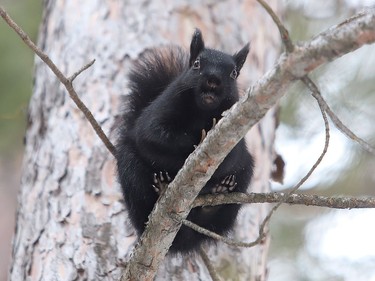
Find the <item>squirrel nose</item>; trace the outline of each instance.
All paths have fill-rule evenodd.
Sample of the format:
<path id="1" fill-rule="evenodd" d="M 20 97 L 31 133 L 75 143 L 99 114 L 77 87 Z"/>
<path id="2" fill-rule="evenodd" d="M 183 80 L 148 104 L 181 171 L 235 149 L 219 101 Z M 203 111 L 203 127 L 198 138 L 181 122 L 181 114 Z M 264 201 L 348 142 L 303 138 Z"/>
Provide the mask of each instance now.
<path id="1" fill-rule="evenodd" d="M 220 86 L 221 82 L 219 78 L 218 77 L 214 75 L 210 75 L 207 79 L 206 83 L 209 88 L 214 89 Z"/>

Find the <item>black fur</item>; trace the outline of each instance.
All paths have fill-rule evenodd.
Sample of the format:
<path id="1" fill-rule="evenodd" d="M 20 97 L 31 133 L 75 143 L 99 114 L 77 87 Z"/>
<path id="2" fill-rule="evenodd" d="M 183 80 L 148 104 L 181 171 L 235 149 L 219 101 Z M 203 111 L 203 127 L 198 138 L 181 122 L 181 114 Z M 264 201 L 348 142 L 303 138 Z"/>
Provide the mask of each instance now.
<path id="1" fill-rule="evenodd" d="M 130 84 L 130 110 L 124 114 L 124 124 L 120 131 L 120 135 L 117 146 L 117 157 L 118 173 L 130 219 L 138 234 L 142 234 L 149 215 L 159 195 L 154 186 L 154 174 L 164 170 L 173 179 L 188 156 L 200 142 L 202 129 L 208 130 L 212 128 L 213 118 L 220 120 L 223 111 L 227 110 L 239 99 L 236 79 L 246 59 L 249 49 L 249 44 L 233 56 L 211 49 L 205 48 L 201 33 L 198 29 L 194 33 L 190 48 L 190 57 L 180 47 L 172 47 L 147 50 L 135 64 L 129 76 Z M 224 160 L 200 194 L 224 192 L 246 192 L 253 173 L 253 160 L 246 147 L 244 140 L 241 140 Z M 234 204 L 213 207 L 193 208 L 187 219 L 218 234 L 226 234 L 234 224 L 240 205 Z M 184 253 L 194 251 L 203 241 L 213 241 L 209 237 L 202 235 L 187 227 L 182 225 L 169 251 Z"/>

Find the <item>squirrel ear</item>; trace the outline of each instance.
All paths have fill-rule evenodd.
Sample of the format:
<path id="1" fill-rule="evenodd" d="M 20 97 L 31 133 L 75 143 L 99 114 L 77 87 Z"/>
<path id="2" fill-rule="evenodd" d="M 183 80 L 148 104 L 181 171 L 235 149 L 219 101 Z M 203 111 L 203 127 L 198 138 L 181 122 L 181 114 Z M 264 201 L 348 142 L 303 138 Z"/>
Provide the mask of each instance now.
<path id="1" fill-rule="evenodd" d="M 204 42 L 203 40 L 201 31 L 197 28 L 196 28 L 194 33 L 192 39 L 190 47 L 190 53 L 189 66 L 193 66 L 192 65 L 197 58 L 199 54 L 204 48 Z"/>
<path id="2" fill-rule="evenodd" d="M 241 69 L 246 60 L 248 54 L 250 49 L 250 43 L 247 43 L 240 51 L 233 55 L 233 57 L 235 61 L 236 65 L 236 69 L 238 73 Z"/>

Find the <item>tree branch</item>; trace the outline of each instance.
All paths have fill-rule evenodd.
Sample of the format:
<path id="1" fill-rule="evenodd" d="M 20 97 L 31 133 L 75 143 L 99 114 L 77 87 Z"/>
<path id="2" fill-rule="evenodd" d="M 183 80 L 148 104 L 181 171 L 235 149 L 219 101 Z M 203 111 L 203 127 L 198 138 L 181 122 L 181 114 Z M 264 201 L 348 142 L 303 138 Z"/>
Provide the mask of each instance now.
<path id="1" fill-rule="evenodd" d="M 266 234 L 265 227 L 274 212 L 282 203 L 286 203 L 296 205 L 314 206 L 341 209 L 368 208 L 375 208 L 375 198 L 372 197 L 366 198 L 334 197 L 327 197 L 314 195 L 294 194 L 295 188 L 286 194 L 284 193 L 252 193 L 248 194 L 240 193 L 236 193 L 216 195 L 210 195 L 198 196 L 194 203 L 193 207 L 206 206 L 213 206 L 225 204 L 267 203 L 278 203 L 269 213 L 260 225 L 258 238 L 251 243 L 239 241 L 226 237 L 220 235 L 214 232 L 208 230 L 188 220 L 184 219 L 181 223 L 187 226 L 202 234 L 232 246 L 249 248 L 261 243 Z"/>
<path id="2" fill-rule="evenodd" d="M 257 239 L 252 242 L 247 243 L 247 242 L 236 241 L 236 240 L 226 237 L 220 235 L 216 233 L 202 227 L 188 220 L 184 219 L 181 223 L 189 227 L 202 234 L 210 237 L 219 241 L 221 241 L 229 245 L 237 247 L 244 247 L 249 248 L 253 247 L 258 244 L 263 240 L 264 236 L 265 235 L 259 235 Z"/>
<path id="3" fill-rule="evenodd" d="M 303 77 L 310 72 L 321 65 L 375 41 L 375 9 L 370 9 L 353 17 L 338 25 L 331 28 L 317 36 L 308 42 L 295 48 L 293 52 L 282 54 L 276 66 L 261 79 L 255 85 L 238 103 L 234 105 L 210 132 L 202 143 L 187 159 L 184 166 L 164 194 L 159 199 L 151 215 L 147 226 L 124 273 L 122 280 L 131 280 L 136 277 L 140 280 L 152 280 L 160 263 L 167 252 L 183 220 L 187 217 L 196 196 L 228 153 L 253 125 L 259 121 L 266 113 L 284 94 L 286 90 L 295 80 Z M 157 236 L 159 243 L 154 243 Z"/>
<path id="4" fill-rule="evenodd" d="M 276 25 L 278 27 L 281 38 L 284 46 L 285 46 L 286 50 L 288 53 L 293 51 L 294 49 L 294 45 L 290 39 L 289 33 L 288 31 L 282 23 L 281 21 L 273 10 L 265 1 L 261 0 L 257 0 L 267 12 L 269 14 Z"/>
<path id="5" fill-rule="evenodd" d="M 293 194 L 289 195 L 285 193 L 279 193 L 275 192 L 273 193 L 251 193 L 247 194 L 239 193 L 235 193 L 215 195 L 204 195 L 198 196 L 194 202 L 193 207 L 204 206 L 213 206 L 225 204 L 239 204 L 262 203 L 278 203 L 284 199 L 284 203 L 294 205 L 317 206 L 338 209 L 346 209 L 369 208 L 375 208 L 375 197 L 369 197 L 330 197 L 314 195 L 298 194 Z"/>
<path id="6" fill-rule="evenodd" d="M 24 42 L 35 54 L 41 58 L 52 71 L 59 80 L 65 87 L 69 95 L 74 102 L 77 106 L 83 113 L 99 137 L 110 152 L 115 156 L 115 148 L 106 135 L 103 131 L 101 127 L 96 120 L 91 112 L 82 101 L 77 94 L 73 86 L 73 81 L 78 75 L 91 66 L 92 66 L 95 60 L 91 61 L 91 62 L 84 66 L 78 71 L 68 78 L 64 75 L 48 56 L 34 44 L 27 34 L 15 23 L 0 5 L 0 15 L 4 20 L 19 36 Z"/>
<path id="7" fill-rule="evenodd" d="M 216 270 L 212 264 L 208 256 L 202 247 L 200 247 L 199 252 L 202 259 L 207 268 L 210 275 L 212 279 L 212 281 L 222 281 L 222 280 L 218 274 L 217 274 Z"/>
<path id="8" fill-rule="evenodd" d="M 325 111 L 332 121 L 336 127 L 337 128 L 345 135 L 352 140 L 356 142 L 364 149 L 368 152 L 374 155 L 375 155 L 375 149 L 371 145 L 361 138 L 359 137 L 346 126 L 336 115 L 331 109 L 327 103 L 322 96 L 320 92 L 315 83 L 313 83 L 311 79 L 306 76 L 302 80 L 307 87 L 309 88 L 312 93 L 313 97 L 317 100 L 321 108 Z"/>

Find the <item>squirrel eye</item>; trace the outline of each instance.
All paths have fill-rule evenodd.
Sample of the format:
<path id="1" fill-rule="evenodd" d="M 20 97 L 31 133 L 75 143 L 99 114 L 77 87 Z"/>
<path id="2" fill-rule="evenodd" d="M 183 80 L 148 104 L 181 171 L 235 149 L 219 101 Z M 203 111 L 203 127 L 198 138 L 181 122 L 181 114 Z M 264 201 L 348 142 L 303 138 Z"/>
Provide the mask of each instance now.
<path id="1" fill-rule="evenodd" d="M 199 58 L 195 60 L 193 64 L 193 69 L 199 69 L 200 67 L 200 62 Z"/>
<path id="2" fill-rule="evenodd" d="M 236 79 L 238 75 L 238 73 L 236 69 L 233 69 L 233 70 L 230 75 L 230 76 L 232 79 Z"/>

